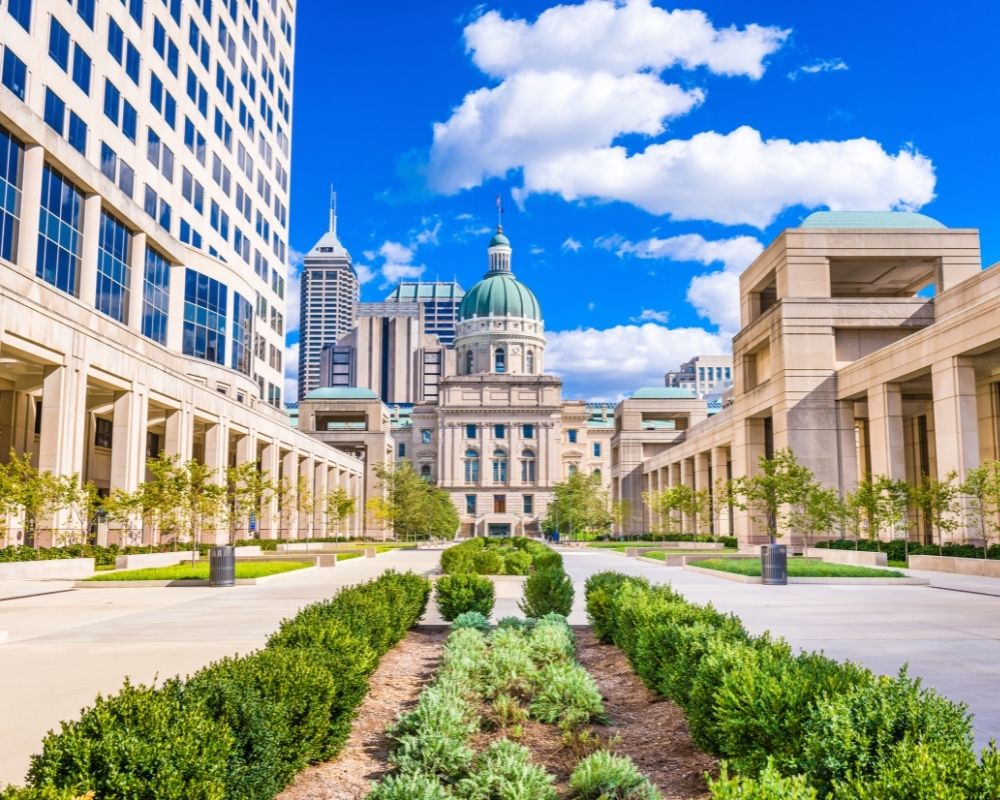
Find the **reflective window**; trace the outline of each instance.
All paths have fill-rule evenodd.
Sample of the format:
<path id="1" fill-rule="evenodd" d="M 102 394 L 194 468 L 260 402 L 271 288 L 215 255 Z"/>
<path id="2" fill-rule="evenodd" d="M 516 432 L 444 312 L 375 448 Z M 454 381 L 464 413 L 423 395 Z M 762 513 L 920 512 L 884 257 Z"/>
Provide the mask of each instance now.
<path id="1" fill-rule="evenodd" d="M 142 329 L 143 335 L 161 344 L 166 344 L 169 306 L 169 289 L 170 263 L 153 249 L 147 247 L 145 259 Z"/>
<path id="2" fill-rule="evenodd" d="M 83 196 L 73 184 L 49 166 L 45 165 L 43 174 L 36 275 L 61 290 L 74 295 L 78 295 L 78 280 L 82 239 Z"/>
<path id="3" fill-rule="evenodd" d="M 27 70 L 26 64 L 13 53 L 8 46 L 3 49 L 2 74 L 2 84 L 21 100 L 25 101 L 26 91 Z"/>
<path id="4" fill-rule="evenodd" d="M 244 374 L 252 375 L 253 312 L 253 304 L 238 294 L 234 293 L 234 305 L 232 327 L 232 346 L 231 367 Z"/>
<path id="5" fill-rule="evenodd" d="M 19 224 L 21 191 L 20 187 L 23 144 L 0 127 L 0 258 L 13 262 L 16 258 L 17 239 Z"/>
<path id="6" fill-rule="evenodd" d="M 508 469 L 508 460 L 506 450 L 498 449 L 493 452 L 492 471 L 494 483 L 504 483 L 507 481 Z"/>
<path id="7" fill-rule="evenodd" d="M 127 322 L 130 279 L 130 253 L 131 235 L 128 228 L 102 209 L 100 227 L 95 308 L 122 323 Z"/>
<path id="8" fill-rule="evenodd" d="M 501 373 L 505 372 L 506 361 L 504 348 L 497 348 L 494 357 L 494 372 Z"/>
<path id="9" fill-rule="evenodd" d="M 478 482 L 479 478 L 479 455 L 477 451 L 471 448 L 466 450 L 464 464 L 464 477 L 466 482 Z"/>
<path id="10" fill-rule="evenodd" d="M 521 481 L 527 483 L 534 483 L 536 480 L 536 466 L 537 462 L 534 450 L 526 450 L 522 453 L 521 462 Z"/>
<path id="11" fill-rule="evenodd" d="M 222 283 L 188 268 L 185 277 L 185 297 L 182 353 L 204 359 L 221 365 L 225 365 L 225 328 L 227 312 L 227 299 L 226 288 Z"/>

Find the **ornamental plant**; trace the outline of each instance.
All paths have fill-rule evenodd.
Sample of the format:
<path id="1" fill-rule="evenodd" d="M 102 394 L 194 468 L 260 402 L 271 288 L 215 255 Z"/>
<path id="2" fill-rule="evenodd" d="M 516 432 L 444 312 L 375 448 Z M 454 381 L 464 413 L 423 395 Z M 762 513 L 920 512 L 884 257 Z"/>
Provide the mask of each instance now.
<path id="1" fill-rule="evenodd" d="M 520 609 L 527 617 L 538 618 L 553 612 L 568 617 L 571 611 L 574 594 L 572 582 L 561 566 L 538 569 L 529 576 L 524 587 L 524 598 L 519 604 Z"/>
<path id="2" fill-rule="evenodd" d="M 466 612 L 478 612 L 487 618 L 492 612 L 495 600 L 495 591 L 492 581 L 488 578 L 473 574 L 446 575 L 438 579 L 435 584 L 437 608 L 442 617 L 449 622 Z"/>
<path id="3" fill-rule="evenodd" d="M 627 757 L 616 756 L 606 751 L 597 751 L 579 762 L 570 777 L 569 784 L 573 800 L 661 800 L 661 794 L 646 777 L 642 775 L 632 760 Z"/>

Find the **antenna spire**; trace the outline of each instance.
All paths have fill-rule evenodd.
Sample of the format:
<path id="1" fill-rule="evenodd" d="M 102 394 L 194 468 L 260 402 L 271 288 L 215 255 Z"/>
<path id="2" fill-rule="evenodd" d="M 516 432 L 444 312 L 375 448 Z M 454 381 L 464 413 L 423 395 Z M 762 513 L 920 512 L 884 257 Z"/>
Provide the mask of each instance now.
<path id="1" fill-rule="evenodd" d="M 502 232 L 502 219 L 503 209 L 502 200 L 499 192 L 496 197 L 496 203 L 498 218 L 498 224 L 497 228 L 499 232 Z"/>
<path id="2" fill-rule="evenodd" d="M 329 231 L 336 236 L 336 208 L 337 196 L 332 183 L 330 184 L 330 208 Z"/>

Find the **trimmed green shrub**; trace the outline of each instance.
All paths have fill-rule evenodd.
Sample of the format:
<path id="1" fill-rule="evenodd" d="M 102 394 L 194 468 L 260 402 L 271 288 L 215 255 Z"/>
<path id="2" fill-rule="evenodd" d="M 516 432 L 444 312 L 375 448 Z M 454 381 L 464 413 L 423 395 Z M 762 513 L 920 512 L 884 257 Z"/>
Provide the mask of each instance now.
<path id="1" fill-rule="evenodd" d="M 467 611 L 457 616 L 453 621 L 452 629 L 471 628 L 487 634 L 491 629 L 488 618 L 478 611 Z"/>
<path id="2" fill-rule="evenodd" d="M 520 631 L 529 632 L 532 627 L 532 620 L 512 616 L 508 616 L 500 619 L 497 624 L 497 627 L 503 629 L 511 628 Z"/>
<path id="3" fill-rule="evenodd" d="M 475 611 L 488 618 L 492 611 L 495 600 L 495 590 L 491 579 L 472 574 L 445 575 L 435 582 L 437 610 L 445 620 L 452 621 L 465 612 Z"/>
<path id="4" fill-rule="evenodd" d="M 542 767 L 531 763 L 529 749 L 506 739 L 498 739 L 489 744 L 474 760 L 471 774 L 455 785 L 455 796 L 464 800 L 502 800 L 506 798 L 530 798 L 534 800 L 555 800 L 558 796 L 552 787 L 553 779 Z"/>
<path id="5" fill-rule="evenodd" d="M 844 784 L 837 784 L 832 797 L 838 800 L 992 800 L 997 797 L 995 783 L 990 794 L 984 792 L 982 771 L 973 752 L 959 743 L 949 746 L 935 746 L 913 742 L 907 739 L 893 749 L 888 759 L 882 763 L 874 776 L 853 779 Z"/>
<path id="6" fill-rule="evenodd" d="M 103 800 L 221 800 L 225 797 L 226 772 L 235 739 L 224 723 L 212 719 L 199 706 L 184 703 L 181 682 L 172 679 L 161 688 L 126 683 L 116 695 L 98 698 L 76 721 L 62 723 L 59 733 L 49 733 L 43 741 L 42 753 L 33 757 L 28 777 L 31 785 L 70 788 L 87 786 Z"/>
<path id="7" fill-rule="evenodd" d="M 516 550 L 507 555 L 504 560 L 504 572 L 508 575 L 528 575 L 532 565 L 532 558 L 527 552 Z"/>
<path id="8" fill-rule="evenodd" d="M 460 574 L 472 572 L 487 575 L 512 574 L 527 574 L 536 569 L 562 565 L 562 556 L 543 543 L 522 537 L 506 538 L 475 537 L 445 550 L 441 558 L 441 569 L 446 574 Z"/>
<path id="9" fill-rule="evenodd" d="M 475 554 L 473 559 L 476 573 L 480 575 L 497 575 L 504 574 L 505 570 L 505 560 L 503 554 L 494 548 L 486 548 Z"/>
<path id="10" fill-rule="evenodd" d="M 442 787 L 439 781 L 433 777 L 417 773 L 406 773 L 387 777 L 373 788 L 365 800 L 448 800 L 453 796 Z"/>
<path id="11" fill-rule="evenodd" d="M 50 786 L 38 787 L 25 787 L 21 788 L 10 786 L 5 789 L 0 789 L 0 800 L 96 800 L 93 792 L 80 793 L 73 790 L 59 789 Z"/>
<path id="12" fill-rule="evenodd" d="M 618 572 L 604 572 L 591 575 L 585 583 L 585 594 L 587 601 L 587 616 L 593 632 L 597 639 L 603 643 L 611 643 L 613 639 L 614 625 L 611 615 L 611 604 L 618 590 L 628 581 L 640 580 Z"/>
<path id="13" fill-rule="evenodd" d="M 630 758 L 616 756 L 604 751 L 598 751 L 580 761 L 570 776 L 569 783 L 572 797 L 576 800 L 661 800 L 661 795 L 648 779 L 641 774 Z"/>
<path id="14" fill-rule="evenodd" d="M 524 587 L 524 598 L 519 604 L 520 609 L 527 617 L 538 618 L 553 612 L 568 617 L 571 612 L 574 592 L 571 580 L 560 566 L 538 569 L 529 576 Z"/>
<path id="15" fill-rule="evenodd" d="M 772 763 L 768 762 L 765 767 L 756 778 L 748 776 L 729 776 L 727 766 L 724 762 L 718 780 L 709 779 L 708 784 L 713 800 L 821 800 L 815 789 L 809 786 L 804 776 L 799 775 L 790 777 L 783 777 Z"/>
<path id="16" fill-rule="evenodd" d="M 592 676 L 580 665 L 574 662 L 556 662 L 543 667 L 538 674 L 537 689 L 529 708 L 532 717 L 546 723 L 558 723 L 569 729 L 592 721 L 601 721 L 606 719 L 601 695 Z"/>
<path id="17" fill-rule="evenodd" d="M 542 665 L 570 658 L 574 655 L 575 649 L 574 635 L 563 617 L 553 619 L 553 615 L 546 615 L 528 632 L 528 639 L 532 660 L 537 664 Z"/>

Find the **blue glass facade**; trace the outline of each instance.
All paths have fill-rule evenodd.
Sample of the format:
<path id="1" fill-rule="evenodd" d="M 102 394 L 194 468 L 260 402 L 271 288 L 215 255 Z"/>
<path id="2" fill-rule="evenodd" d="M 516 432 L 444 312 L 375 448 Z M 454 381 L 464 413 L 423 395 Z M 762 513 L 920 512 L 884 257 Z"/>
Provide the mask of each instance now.
<path id="1" fill-rule="evenodd" d="M 14 261 L 16 257 L 17 240 L 20 211 L 20 185 L 23 144 L 6 131 L 0 128 L 0 257 L 8 261 Z"/>
<path id="2" fill-rule="evenodd" d="M 38 277 L 67 293 L 77 295 L 81 255 L 83 195 L 75 186 L 49 165 L 45 165 L 43 172 L 41 207 L 36 273 Z"/>
<path id="3" fill-rule="evenodd" d="M 100 226 L 95 308 L 122 323 L 127 322 L 131 270 L 129 261 L 130 255 L 131 235 L 127 227 L 102 210 Z"/>
<path id="4" fill-rule="evenodd" d="M 169 308 L 169 291 L 170 263 L 151 248 L 147 247 L 145 258 L 142 334 L 162 345 L 166 345 L 167 335 L 167 324 Z"/>
<path id="5" fill-rule="evenodd" d="M 227 300 L 227 289 L 222 283 L 188 268 L 185 278 L 185 297 L 183 331 L 183 353 L 221 365 L 225 364 Z"/>
<path id="6" fill-rule="evenodd" d="M 252 375 L 253 319 L 253 305 L 246 299 L 234 292 L 234 303 L 232 325 L 232 342 L 231 367 L 240 372 L 247 375 Z"/>

